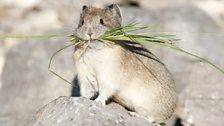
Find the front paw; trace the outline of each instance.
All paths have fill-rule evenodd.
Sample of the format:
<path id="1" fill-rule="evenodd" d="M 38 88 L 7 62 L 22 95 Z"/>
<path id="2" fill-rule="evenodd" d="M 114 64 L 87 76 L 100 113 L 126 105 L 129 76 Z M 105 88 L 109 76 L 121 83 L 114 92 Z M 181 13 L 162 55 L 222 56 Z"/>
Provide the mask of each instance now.
<path id="1" fill-rule="evenodd" d="M 104 106 L 106 105 L 106 100 L 102 98 L 98 97 L 93 101 L 95 101 L 99 104 L 100 104 Z"/>
<path id="2" fill-rule="evenodd" d="M 95 96 L 95 93 L 92 91 L 82 91 L 81 94 L 81 96 L 86 98 L 91 99 Z"/>

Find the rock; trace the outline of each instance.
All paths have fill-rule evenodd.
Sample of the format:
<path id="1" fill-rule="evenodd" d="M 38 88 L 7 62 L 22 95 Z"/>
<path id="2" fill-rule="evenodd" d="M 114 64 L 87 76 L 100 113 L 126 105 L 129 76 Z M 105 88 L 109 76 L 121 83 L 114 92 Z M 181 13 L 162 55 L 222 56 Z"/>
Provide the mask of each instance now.
<path id="1" fill-rule="evenodd" d="M 59 97 L 59 98 L 51 102 L 39 110 L 32 118 L 28 123 L 27 126 L 48 126 L 52 125 L 57 126 L 107 126 L 151 126 L 153 125 L 146 120 L 142 118 L 138 117 L 134 117 L 130 116 L 126 110 L 122 107 L 116 104 L 111 105 L 104 107 L 93 101 L 89 100 L 85 98 L 69 97 Z"/>
<path id="2" fill-rule="evenodd" d="M 2 5 L 11 7 L 24 9 L 25 8 L 31 8 L 38 4 L 38 2 L 41 2 L 41 0 L 2 0 L 1 3 Z"/>
<path id="3" fill-rule="evenodd" d="M 56 98 L 60 96 L 70 96 L 71 94 L 72 86 L 66 83 L 59 78 L 55 76 L 48 71 L 48 63 L 53 53 L 64 46 L 68 40 L 64 39 L 56 38 L 58 39 L 45 39 L 29 40 L 25 40 L 20 44 L 14 47 L 7 52 L 5 64 L 2 75 L 2 88 L 0 92 L 0 104 L 1 108 L 0 113 L 0 124 L 5 125 L 9 122 L 8 119 L 13 120 L 9 126 L 21 126 L 27 118 L 39 108 L 44 105 Z M 52 69 L 62 76 L 68 80 L 72 82 L 75 72 L 73 65 L 72 56 L 72 48 L 70 48 L 61 53 L 53 59 Z"/>
<path id="4" fill-rule="evenodd" d="M 198 1 L 194 4 L 197 6 L 206 13 L 215 21 L 222 26 L 223 29 L 224 27 L 224 1 L 219 1 L 207 0 L 205 1 Z"/>
<path id="5" fill-rule="evenodd" d="M 223 126 L 224 124 L 223 118 L 224 116 L 224 92 L 224 78 L 222 73 L 213 70 L 213 68 L 203 64 L 192 64 L 193 71 L 192 72 L 187 79 L 189 80 L 189 84 L 185 89 L 182 94 L 182 99 L 184 99 L 184 106 L 181 115 L 179 115 L 182 119 L 184 126 L 209 126 L 213 125 L 218 126 Z"/>
<path id="6" fill-rule="evenodd" d="M 5 59 L 4 53 L 4 49 L 2 45 L 0 43 L 0 91 L 1 93 L 2 81 L 2 73 L 4 65 Z"/>
<path id="7" fill-rule="evenodd" d="M 169 6 L 174 6 L 182 4 L 188 3 L 191 1 L 185 0 L 175 0 L 175 2 L 172 0 L 120 0 L 119 2 L 124 5 L 138 6 L 138 7 L 151 10 L 151 9 L 156 10 Z M 171 3 L 173 4 L 170 4 Z"/>
<path id="8" fill-rule="evenodd" d="M 61 28 L 62 27 L 62 23 L 59 21 L 59 17 L 58 13 L 54 10 L 50 10 L 44 9 L 46 10 L 42 10 L 28 14 L 29 15 L 26 15 L 25 19 L 23 19 L 17 22 L 18 26 L 12 30 L 17 33 L 26 33 L 30 31 L 34 31 L 37 32 L 39 30 L 45 31 L 49 31 L 55 29 Z M 43 19 L 47 19 L 48 20 L 43 20 Z"/>

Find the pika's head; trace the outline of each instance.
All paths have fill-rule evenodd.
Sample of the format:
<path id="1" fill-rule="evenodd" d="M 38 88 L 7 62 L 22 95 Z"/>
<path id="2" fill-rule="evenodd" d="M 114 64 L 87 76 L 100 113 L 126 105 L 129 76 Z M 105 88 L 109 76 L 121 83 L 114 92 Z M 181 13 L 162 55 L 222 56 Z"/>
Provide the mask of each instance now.
<path id="1" fill-rule="evenodd" d="M 121 23 L 122 19 L 120 10 L 118 6 L 119 5 L 113 4 L 111 5 L 106 7 L 105 9 L 97 8 L 89 6 L 83 6 L 83 8 L 82 12 L 80 16 L 80 20 L 77 28 L 76 31 L 75 31 L 78 37 L 84 40 L 93 40 L 98 38 L 108 30 L 121 26 Z"/>

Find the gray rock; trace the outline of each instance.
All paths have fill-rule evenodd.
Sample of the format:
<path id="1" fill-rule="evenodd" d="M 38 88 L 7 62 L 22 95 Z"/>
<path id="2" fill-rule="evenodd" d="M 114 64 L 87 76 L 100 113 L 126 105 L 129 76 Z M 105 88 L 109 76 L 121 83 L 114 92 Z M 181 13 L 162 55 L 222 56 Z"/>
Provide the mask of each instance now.
<path id="1" fill-rule="evenodd" d="M 8 0 L 6 1 L 4 0 L 0 2 L 1 4 L 2 5 L 15 8 L 20 9 L 21 8 L 22 9 L 31 8 L 35 6 L 39 1 L 40 3 L 40 0 L 22 0 L 24 1 L 16 0 Z"/>
<path id="2" fill-rule="evenodd" d="M 189 0 L 175 0 L 175 2 L 172 0 L 120 0 L 120 3 L 124 4 L 137 5 L 142 8 L 151 10 L 152 9 L 158 10 L 159 9 L 169 6 L 175 6 L 180 4 L 184 4 L 190 2 Z M 171 3 L 173 4 L 170 4 Z"/>
<path id="3" fill-rule="evenodd" d="M 4 53 L 4 49 L 2 45 L 0 43 L 0 91 L 1 93 L 2 79 L 2 73 L 4 65 L 5 59 Z"/>
<path id="4" fill-rule="evenodd" d="M 69 97 L 60 97 L 40 109 L 28 123 L 27 126 L 81 126 L 151 126 L 153 125 L 146 120 L 142 118 L 138 117 L 134 117 L 130 116 L 126 110 L 122 107 L 114 103 L 114 104 L 105 107 L 93 101 L 91 101 L 85 98 Z"/>
<path id="5" fill-rule="evenodd" d="M 193 71 L 192 72 L 187 79 L 189 80 L 189 84 L 182 93 L 182 98 L 184 101 L 184 107 L 182 108 L 182 112 L 180 116 L 185 126 L 209 126 L 213 125 L 218 126 L 223 126 L 224 124 L 224 119 L 223 121 L 224 113 L 224 79 L 224 75 L 219 72 L 215 71 L 211 67 L 207 66 L 204 64 L 192 64 Z"/>
<path id="6" fill-rule="evenodd" d="M 21 126 L 26 119 L 39 108 L 44 105 L 56 98 L 60 96 L 70 96 L 71 94 L 72 86 L 63 81 L 59 78 L 55 76 L 48 71 L 48 63 L 53 53 L 64 46 L 67 40 L 56 38 L 58 39 L 46 40 L 48 39 L 30 40 L 25 40 L 20 44 L 9 51 L 6 57 L 5 65 L 3 70 L 2 77 L 2 88 L 0 92 L 0 104 L 1 108 L 0 113 L 0 124 L 6 125 L 9 121 L 7 120 L 15 120 L 9 123 L 13 123 L 8 126 Z M 52 69 L 68 80 L 72 82 L 75 72 L 73 65 L 72 56 L 72 48 L 70 48 L 61 53 L 56 57 L 54 59 L 52 65 Z"/>

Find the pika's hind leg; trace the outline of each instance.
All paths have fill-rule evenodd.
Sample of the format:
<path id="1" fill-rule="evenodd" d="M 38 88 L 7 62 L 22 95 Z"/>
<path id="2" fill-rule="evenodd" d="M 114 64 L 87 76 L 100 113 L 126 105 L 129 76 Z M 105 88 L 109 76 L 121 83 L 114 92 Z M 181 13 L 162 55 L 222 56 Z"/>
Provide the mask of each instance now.
<path id="1" fill-rule="evenodd" d="M 162 123 L 157 121 L 161 119 L 152 115 L 150 115 L 150 112 L 149 112 L 145 109 L 141 107 L 136 107 L 135 110 L 137 112 L 132 112 L 128 111 L 128 113 L 132 116 L 134 116 L 145 119 L 146 120 L 153 124 L 153 126 L 166 126 L 166 125 L 163 121 Z"/>
<path id="2" fill-rule="evenodd" d="M 152 123 L 154 123 L 156 121 L 152 118 L 148 118 L 135 112 L 129 111 L 128 112 L 128 113 L 130 116 L 142 118 Z"/>
<path id="3" fill-rule="evenodd" d="M 166 126 L 166 124 L 164 123 L 156 123 L 154 119 L 152 118 L 148 118 L 144 116 L 132 111 L 128 111 L 128 113 L 130 116 L 142 118 L 148 121 L 154 125 L 152 126 Z"/>

